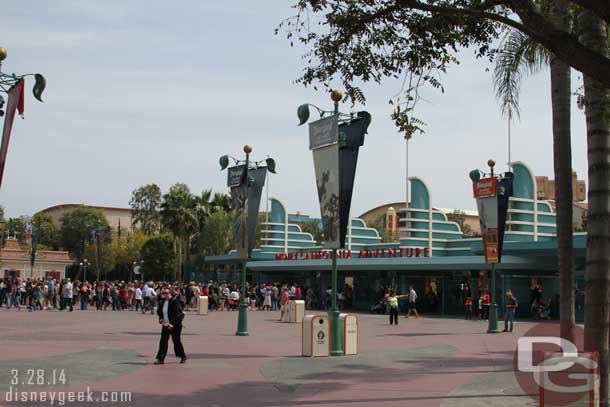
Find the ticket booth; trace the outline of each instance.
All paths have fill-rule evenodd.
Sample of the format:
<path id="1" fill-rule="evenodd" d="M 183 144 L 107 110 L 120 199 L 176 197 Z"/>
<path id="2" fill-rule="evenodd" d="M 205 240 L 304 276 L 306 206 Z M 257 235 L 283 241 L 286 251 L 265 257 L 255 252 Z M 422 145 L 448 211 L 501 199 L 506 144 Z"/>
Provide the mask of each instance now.
<path id="1" fill-rule="evenodd" d="M 330 322 L 327 314 L 323 314 L 306 315 L 303 320 L 302 331 L 302 355 L 310 357 L 321 357 L 330 355 Z"/>

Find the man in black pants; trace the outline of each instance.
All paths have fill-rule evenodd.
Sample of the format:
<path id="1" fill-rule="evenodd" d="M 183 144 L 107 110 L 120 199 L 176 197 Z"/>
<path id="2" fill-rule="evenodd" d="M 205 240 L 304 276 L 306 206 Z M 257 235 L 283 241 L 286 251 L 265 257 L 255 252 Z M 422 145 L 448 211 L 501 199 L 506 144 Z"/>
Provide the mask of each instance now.
<path id="1" fill-rule="evenodd" d="M 180 363 L 185 363 L 186 359 L 186 355 L 180 337 L 182 329 L 182 322 L 184 315 L 180 302 L 173 298 L 171 289 L 167 287 L 162 290 L 162 299 L 159 304 L 157 311 L 159 322 L 162 326 L 161 336 L 159 344 L 159 349 L 154 364 L 163 364 L 168 348 L 169 337 L 171 336 L 174 346 L 174 350 L 175 356 L 180 358 Z"/>

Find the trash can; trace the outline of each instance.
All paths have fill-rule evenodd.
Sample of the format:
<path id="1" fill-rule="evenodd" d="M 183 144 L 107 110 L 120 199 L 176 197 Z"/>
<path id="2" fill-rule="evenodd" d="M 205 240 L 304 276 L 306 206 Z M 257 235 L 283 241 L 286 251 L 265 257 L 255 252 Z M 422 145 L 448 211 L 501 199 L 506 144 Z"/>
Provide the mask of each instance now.
<path id="1" fill-rule="evenodd" d="M 343 350 L 345 355 L 354 355 L 358 353 L 358 322 L 357 315 L 341 313 L 339 317 L 340 331 L 342 337 L 341 340 Z"/>
<path id="2" fill-rule="evenodd" d="M 292 323 L 302 323 L 305 315 L 305 302 L 302 300 L 290 300 L 289 303 L 289 316 L 288 320 Z"/>
<path id="3" fill-rule="evenodd" d="M 199 296 L 198 305 L 198 314 L 201 315 L 208 315 L 208 297 L 206 296 Z"/>
<path id="4" fill-rule="evenodd" d="M 328 316 L 329 315 L 321 314 L 306 315 L 303 320 L 302 331 L 302 355 L 310 357 L 321 357 L 330 355 L 330 322 Z"/>

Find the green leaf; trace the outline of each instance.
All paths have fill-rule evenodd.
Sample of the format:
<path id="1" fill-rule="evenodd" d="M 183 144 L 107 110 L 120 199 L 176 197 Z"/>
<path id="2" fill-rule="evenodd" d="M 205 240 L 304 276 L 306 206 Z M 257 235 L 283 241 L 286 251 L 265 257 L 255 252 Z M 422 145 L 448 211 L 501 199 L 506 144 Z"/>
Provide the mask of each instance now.
<path id="1" fill-rule="evenodd" d="M 219 162 L 222 171 L 228 167 L 229 163 L 229 159 L 228 155 L 224 155 L 220 157 Z"/>
<path id="2" fill-rule="evenodd" d="M 274 174 L 276 174 L 276 164 L 274 159 L 272 158 L 267 158 L 266 161 L 268 171 Z"/>
<path id="3" fill-rule="evenodd" d="M 36 75 L 35 73 L 35 84 L 33 88 L 33 94 L 35 98 L 41 102 L 44 102 L 41 98 L 42 94 L 44 91 L 46 87 L 46 80 L 42 74 L 37 73 Z"/>
<path id="4" fill-rule="evenodd" d="M 300 122 L 299 121 L 299 126 L 307 122 L 309 118 L 310 115 L 309 104 L 303 104 L 298 107 L 297 112 L 298 117 Z"/>
<path id="5" fill-rule="evenodd" d="M 470 170 L 469 176 L 470 178 L 473 182 L 474 183 L 478 182 L 480 179 L 480 171 L 476 169 L 471 171 Z"/>
<path id="6" fill-rule="evenodd" d="M 365 111 L 361 111 L 357 113 L 357 117 L 364 119 L 365 123 L 365 127 L 364 128 L 366 133 L 369 126 L 371 122 L 372 118 L 370 113 Z"/>

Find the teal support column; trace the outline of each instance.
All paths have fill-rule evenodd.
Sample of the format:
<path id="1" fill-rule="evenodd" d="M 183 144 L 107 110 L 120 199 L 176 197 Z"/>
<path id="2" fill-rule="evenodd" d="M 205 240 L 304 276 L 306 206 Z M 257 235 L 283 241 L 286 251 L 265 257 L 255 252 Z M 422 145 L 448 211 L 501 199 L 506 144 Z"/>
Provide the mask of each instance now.
<path id="1" fill-rule="evenodd" d="M 247 264 L 247 260 L 243 260 L 242 265 L 242 293 L 240 297 L 239 311 L 238 320 L 238 325 L 236 335 L 239 336 L 248 336 L 248 312 L 247 308 L 248 308 L 246 301 L 247 295 L 246 283 L 247 284 L 246 278 Z"/>
<path id="2" fill-rule="evenodd" d="M 339 316 L 340 312 L 337 307 L 337 282 L 338 278 L 337 261 L 337 249 L 332 249 L 332 274 L 331 278 L 332 288 L 331 309 L 329 315 L 331 322 L 331 356 L 343 356 L 344 353 L 342 347 L 341 342 L 339 322 Z"/>
<path id="3" fill-rule="evenodd" d="M 492 262 L 491 267 L 490 300 L 491 304 L 490 305 L 488 324 L 488 328 L 487 333 L 499 333 L 498 322 L 497 304 L 496 293 L 496 264 Z"/>

